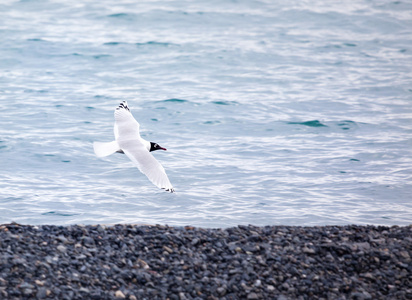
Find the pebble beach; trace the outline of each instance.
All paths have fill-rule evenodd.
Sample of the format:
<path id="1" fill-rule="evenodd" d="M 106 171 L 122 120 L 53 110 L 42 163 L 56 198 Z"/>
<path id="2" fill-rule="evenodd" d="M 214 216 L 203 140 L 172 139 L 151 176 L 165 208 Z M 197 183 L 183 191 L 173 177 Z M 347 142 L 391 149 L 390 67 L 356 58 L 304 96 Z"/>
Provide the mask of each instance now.
<path id="1" fill-rule="evenodd" d="M 263 299 L 412 299 L 412 226 L 328 226 L 310 227 L 288 226 L 240 226 L 222 229 L 209 229 L 193 227 L 172 227 L 160 225 L 107 225 L 33 226 L 14 223 L 0 225 L 0 299 Z"/>

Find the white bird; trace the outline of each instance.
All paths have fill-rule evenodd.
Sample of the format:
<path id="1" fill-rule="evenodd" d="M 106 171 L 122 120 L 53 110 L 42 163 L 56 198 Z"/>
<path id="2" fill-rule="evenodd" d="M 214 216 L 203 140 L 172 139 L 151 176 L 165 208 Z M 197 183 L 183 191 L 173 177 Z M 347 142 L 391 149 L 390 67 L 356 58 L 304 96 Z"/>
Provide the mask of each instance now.
<path id="1" fill-rule="evenodd" d="M 146 175 L 151 182 L 158 187 L 172 193 L 174 192 L 174 190 L 163 167 L 154 157 L 150 152 L 158 150 L 167 150 L 156 143 L 145 141 L 140 135 L 139 130 L 140 126 L 131 113 L 126 101 L 123 101 L 115 110 L 114 114 L 115 120 L 114 131 L 115 141 L 106 143 L 98 142 L 94 142 L 93 145 L 96 156 L 103 157 L 110 155 L 117 152 L 126 154 L 142 173 Z"/>

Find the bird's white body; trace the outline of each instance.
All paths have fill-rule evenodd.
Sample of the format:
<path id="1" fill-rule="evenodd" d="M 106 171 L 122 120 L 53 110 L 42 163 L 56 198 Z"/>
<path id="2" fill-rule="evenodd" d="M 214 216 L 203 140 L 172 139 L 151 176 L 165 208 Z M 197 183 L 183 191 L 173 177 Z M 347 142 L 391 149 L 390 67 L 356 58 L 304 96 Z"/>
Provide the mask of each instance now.
<path id="1" fill-rule="evenodd" d="M 107 143 L 95 142 L 93 144 L 95 153 L 98 157 L 102 157 L 110 155 L 116 152 L 120 152 L 126 154 L 138 168 L 142 173 L 146 175 L 151 182 L 158 187 L 170 192 L 174 192 L 174 190 L 163 167 L 154 157 L 150 152 L 151 150 L 151 143 L 140 137 L 140 126 L 131 113 L 126 101 L 123 101 L 116 109 L 114 114 L 115 120 L 114 130 L 115 140 Z"/>

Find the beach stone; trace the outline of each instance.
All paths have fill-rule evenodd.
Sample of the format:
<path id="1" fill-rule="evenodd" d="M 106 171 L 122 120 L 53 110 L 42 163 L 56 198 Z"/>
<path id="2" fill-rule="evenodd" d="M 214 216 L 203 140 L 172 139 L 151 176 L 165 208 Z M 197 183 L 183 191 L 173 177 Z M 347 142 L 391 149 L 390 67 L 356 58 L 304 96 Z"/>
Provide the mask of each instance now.
<path id="1" fill-rule="evenodd" d="M 40 287 L 37 292 L 36 295 L 37 298 L 40 299 L 44 299 L 48 296 L 47 289 L 44 287 Z"/>
<path id="2" fill-rule="evenodd" d="M 115 293 L 115 297 L 121 299 L 125 299 L 126 297 L 122 291 L 121 290 L 117 290 Z"/>
<path id="3" fill-rule="evenodd" d="M 369 242 L 357 242 L 359 243 L 354 243 L 355 249 L 356 250 L 362 251 L 366 251 L 370 249 L 371 246 L 370 246 Z"/>
<path id="4" fill-rule="evenodd" d="M 317 252 L 313 249 L 311 248 L 309 248 L 305 246 L 305 247 L 302 248 L 302 251 L 307 254 L 314 254 Z"/>
<path id="5" fill-rule="evenodd" d="M 218 289 L 217 287 L 217 291 L 219 295 L 219 296 L 223 296 L 225 295 L 227 291 L 225 287 L 219 287 Z"/>
<path id="6" fill-rule="evenodd" d="M 45 282 L 41 280 L 36 279 L 35 282 L 36 285 L 39 286 L 44 286 L 44 284 Z"/>
<path id="7" fill-rule="evenodd" d="M 58 240 L 63 243 L 67 243 L 68 241 L 68 239 L 62 235 L 60 235 L 57 237 L 57 241 Z"/>
<path id="8" fill-rule="evenodd" d="M 82 287 L 78 290 L 81 292 L 86 293 L 90 293 L 90 290 L 88 288 Z"/>
<path id="9" fill-rule="evenodd" d="M 25 296 L 29 296 L 33 294 L 33 289 L 29 288 L 25 288 L 24 290 L 23 288 L 23 293 Z"/>
<path id="10" fill-rule="evenodd" d="M 105 231 L 105 227 L 101 225 L 98 225 L 97 227 L 97 231 L 100 233 L 104 233 Z"/>
<path id="11" fill-rule="evenodd" d="M 272 285 L 267 285 L 266 287 L 269 292 L 272 292 L 276 290 L 274 286 Z"/>
<path id="12" fill-rule="evenodd" d="M 68 250 L 67 249 L 65 246 L 61 245 L 58 245 L 60 246 L 57 246 L 57 250 L 62 253 L 64 253 Z"/>
<path id="13" fill-rule="evenodd" d="M 34 287 L 35 286 L 26 282 L 24 282 L 20 284 L 20 288 L 23 289 L 33 289 Z"/>
<path id="14" fill-rule="evenodd" d="M 164 251 L 165 250 L 170 254 L 172 254 L 174 252 L 173 249 L 172 249 L 169 247 L 165 245 L 163 247 Z"/>
<path id="15" fill-rule="evenodd" d="M 248 300 L 256 300 L 261 298 L 256 294 L 257 293 L 252 292 L 248 294 L 247 297 Z"/>
<path id="16" fill-rule="evenodd" d="M 399 254 L 399 256 L 403 258 L 403 259 L 410 260 L 410 254 L 406 251 L 400 251 Z"/>
<path id="17" fill-rule="evenodd" d="M 282 226 L 243 226 L 225 229 L 185 228 L 161 226 L 113 225 L 109 226 L 89 225 L 54 226 L 50 225 L 33 227 L 28 225 L 10 226 L 0 225 L 0 259 L 2 266 L 0 273 L 0 299 L 23 299 L 28 298 L 47 299 L 184 299 L 294 299 L 303 300 L 307 297 L 317 299 L 408 299 L 412 291 L 409 286 L 412 250 L 412 227 L 339 226 L 300 227 Z"/>
<path id="18" fill-rule="evenodd" d="M 83 244 L 87 247 L 91 248 L 95 246 L 95 242 L 93 238 L 88 236 L 84 237 L 83 238 Z"/>

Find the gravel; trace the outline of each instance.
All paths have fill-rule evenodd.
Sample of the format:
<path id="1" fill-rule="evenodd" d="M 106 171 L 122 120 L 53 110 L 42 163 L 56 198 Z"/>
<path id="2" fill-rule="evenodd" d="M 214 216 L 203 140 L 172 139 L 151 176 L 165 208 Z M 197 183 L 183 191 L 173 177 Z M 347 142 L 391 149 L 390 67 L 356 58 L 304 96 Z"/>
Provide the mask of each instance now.
<path id="1" fill-rule="evenodd" d="M 296 299 L 412 299 L 412 226 L 401 227 L 365 226 L 333 226 L 311 227 L 272 226 L 258 227 L 250 225 L 224 229 L 206 229 L 187 226 L 183 227 L 127 225 L 114 225 L 32 226 L 13 223 L 0 225 L 0 299 L 180 299 L 275 299 L 279 300 Z"/>

